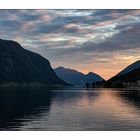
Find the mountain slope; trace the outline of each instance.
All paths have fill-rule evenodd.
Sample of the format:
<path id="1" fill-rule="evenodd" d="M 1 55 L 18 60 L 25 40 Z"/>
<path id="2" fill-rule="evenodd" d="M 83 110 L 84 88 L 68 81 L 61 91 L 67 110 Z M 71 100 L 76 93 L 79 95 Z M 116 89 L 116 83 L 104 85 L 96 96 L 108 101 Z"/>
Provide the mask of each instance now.
<path id="1" fill-rule="evenodd" d="M 68 83 L 75 85 L 83 85 L 87 82 L 91 82 L 90 83 L 99 81 L 103 81 L 104 79 L 98 75 L 94 73 L 91 72 L 86 75 L 82 73 L 72 69 L 61 67 L 59 67 L 55 69 L 54 70 L 58 76 L 59 77 Z"/>
<path id="2" fill-rule="evenodd" d="M 136 69 L 130 72 L 123 75 L 121 75 L 117 77 L 115 77 L 111 79 L 105 83 L 106 87 L 116 87 L 114 88 L 119 87 L 119 88 L 122 87 L 140 87 L 140 68 L 139 68 L 137 69 Z"/>
<path id="3" fill-rule="evenodd" d="M 136 62 L 130 65 L 118 74 L 107 81 L 108 85 L 119 85 L 123 86 L 125 82 L 126 83 L 129 83 L 129 86 L 136 85 L 136 86 L 140 86 L 138 81 L 140 81 L 140 61 L 136 61 Z"/>
<path id="4" fill-rule="evenodd" d="M 123 70 L 116 75 L 117 76 L 119 76 L 130 72 L 136 69 L 140 68 L 140 60 L 137 61 L 131 64 Z"/>
<path id="5" fill-rule="evenodd" d="M 87 81 L 91 82 L 95 81 L 94 82 L 100 81 L 104 81 L 104 79 L 102 77 L 95 73 L 91 72 L 89 72 L 86 76 L 85 74 L 85 79 L 87 79 Z"/>
<path id="6" fill-rule="evenodd" d="M 21 47 L 21 45 L 16 42 L 8 40 L 4 40 L 0 39 L 0 84 L 11 83 L 21 83 L 19 84 L 28 83 L 26 84 L 33 83 L 40 83 L 50 85 L 67 85 L 64 81 L 57 77 L 57 76 L 51 67 L 49 61 L 40 55 L 36 53 L 29 51 Z"/>

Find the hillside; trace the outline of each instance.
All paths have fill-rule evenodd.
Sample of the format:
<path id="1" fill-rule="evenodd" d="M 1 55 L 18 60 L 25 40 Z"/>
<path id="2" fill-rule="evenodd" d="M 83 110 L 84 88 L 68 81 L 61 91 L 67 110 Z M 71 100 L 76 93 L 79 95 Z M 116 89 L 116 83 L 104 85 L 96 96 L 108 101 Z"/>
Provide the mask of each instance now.
<path id="1" fill-rule="evenodd" d="M 127 85 L 127 86 L 131 87 L 132 86 L 140 86 L 140 82 L 139 84 L 140 78 L 140 67 L 138 67 L 129 72 L 125 73 L 123 72 L 125 71 L 121 71 L 125 74 L 119 74 L 116 76 L 115 76 L 109 80 L 107 81 L 107 85 L 114 86 L 122 86 L 122 87 Z M 134 65 L 131 65 L 129 66 L 124 70 L 127 70 L 128 68 L 132 68 L 130 67 Z M 138 60 L 137 62 L 139 62 Z M 134 64 L 136 64 L 135 62 Z"/>
<path id="2" fill-rule="evenodd" d="M 21 46 L 21 45 L 14 41 L 0 39 L 0 84 L 14 83 L 18 84 L 22 84 L 39 83 L 49 85 L 68 85 L 64 81 L 57 77 L 57 76 L 51 67 L 50 62 L 45 58 L 38 54 L 27 50 L 22 47 Z"/>

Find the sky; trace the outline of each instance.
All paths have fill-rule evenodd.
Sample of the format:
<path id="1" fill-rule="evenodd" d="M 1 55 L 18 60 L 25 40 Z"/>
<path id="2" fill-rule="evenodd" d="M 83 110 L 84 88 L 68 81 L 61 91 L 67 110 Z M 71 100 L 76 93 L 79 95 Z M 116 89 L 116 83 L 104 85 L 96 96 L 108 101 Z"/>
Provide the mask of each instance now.
<path id="1" fill-rule="evenodd" d="M 18 42 L 26 49 L 39 53 L 50 61 L 52 67 L 55 68 L 61 66 L 77 70 L 86 74 L 91 71 L 96 73 L 102 76 L 103 78 L 108 79 L 115 75 L 128 65 L 140 59 L 140 10 L 0 10 L 0 38 L 3 39 L 13 40 Z"/>

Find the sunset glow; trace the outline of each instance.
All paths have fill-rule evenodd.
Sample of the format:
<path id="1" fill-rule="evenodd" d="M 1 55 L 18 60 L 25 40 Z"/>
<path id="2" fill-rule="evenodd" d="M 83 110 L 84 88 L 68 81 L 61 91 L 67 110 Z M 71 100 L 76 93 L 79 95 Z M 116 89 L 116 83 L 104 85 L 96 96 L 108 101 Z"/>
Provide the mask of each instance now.
<path id="1" fill-rule="evenodd" d="M 38 53 L 42 55 L 50 61 L 53 68 L 55 68 L 59 66 L 63 66 L 67 68 L 71 68 L 79 71 L 85 73 L 92 71 L 102 76 L 103 78 L 108 79 L 116 74 L 124 68 L 130 64 L 140 59 L 140 18 L 140 10 L 0 10 L 0 38 L 14 40 L 18 42 L 25 48 Z"/>

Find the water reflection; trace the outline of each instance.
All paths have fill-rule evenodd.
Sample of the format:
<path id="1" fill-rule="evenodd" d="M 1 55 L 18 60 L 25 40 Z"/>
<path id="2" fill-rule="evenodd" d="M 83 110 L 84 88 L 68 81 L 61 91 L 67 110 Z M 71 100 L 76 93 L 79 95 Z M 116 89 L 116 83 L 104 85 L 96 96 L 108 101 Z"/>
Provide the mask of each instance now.
<path id="1" fill-rule="evenodd" d="M 87 102 L 91 103 L 95 98 L 96 100 L 97 95 L 98 97 L 100 93 L 95 90 L 78 89 L 70 89 L 72 88 L 67 89 L 63 88 L 65 89 L 53 90 L 53 91 L 55 98 L 53 98 L 53 103 L 58 103 L 59 105 L 64 104 L 70 104 L 68 105 L 76 104 L 80 103 L 81 104 L 85 102 L 83 101 L 86 101 L 85 105 Z"/>
<path id="2" fill-rule="evenodd" d="M 45 129 L 50 130 L 140 130 L 140 111 L 130 100 L 126 99 L 122 96 L 123 94 L 127 96 L 127 95 L 132 94 L 132 90 L 128 89 L 95 89 L 93 90 L 82 90 L 60 91 L 62 92 L 57 91 L 57 96 L 53 99 L 53 103 L 51 109 L 51 117 L 50 115 L 49 126 Z M 55 110 L 61 110 L 61 113 L 59 113 Z M 139 92 L 138 90 L 136 93 Z M 140 104 L 140 102 L 137 103 Z"/>
<path id="3" fill-rule="evenodd" d="M 127 91 L 129 90 L 124 90 L 123 92 L 119 92 L 120 98 L 121 96 L 123 100 L 128 102 L 129 103 L 133 104 L 133 105 L 139 109 L 140 107 L 140 90 L 136 89 L 138 90 L 134 89 L 130 89 L 132 90 Z"/>
<path id="4" fill-rule="evenodd" d="M 0 91 L 0 129 L 3 130 L 10 130 L 17 129 L 22 126 L 22 122 L 26 121 L 30 121 L 31 118 L 37 117 L 42 113 L 44 106 L 45 108 L 45 112 L 48 112 L 49 114 L 51 101 L 52 96 L 51 91 L 43 88 L 1 88 Z"/>
<path id="5" fill-rule="evenodd" d="M 65 88 L 59 87 L 61 88 L 50 88 L 52 89 L 44 88 L 22 88 L 0 89 L 0 129 L 3 130 L 140 130 L 140 90 L 124 89 L 93 89 L 69 88 Z"/>

